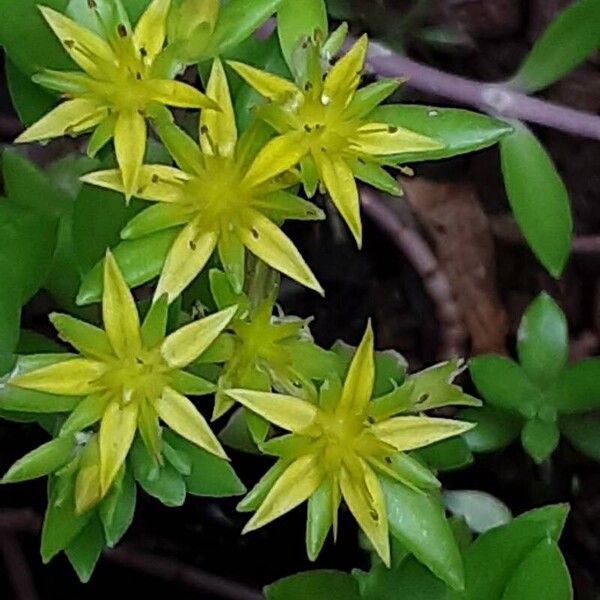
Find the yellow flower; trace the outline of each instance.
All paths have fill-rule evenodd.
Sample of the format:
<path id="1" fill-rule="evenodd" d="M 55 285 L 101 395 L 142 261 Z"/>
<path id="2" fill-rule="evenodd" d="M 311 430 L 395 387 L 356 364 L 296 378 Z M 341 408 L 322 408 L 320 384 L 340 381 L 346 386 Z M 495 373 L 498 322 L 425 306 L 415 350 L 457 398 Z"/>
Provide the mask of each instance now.
<path id="1" fill-rule="evenodd" d="M 104 285 L 102 309 L 105 331 L 68 315 L 52 314 L 51 319 L 61 338 L 76 348 L 81 355 L 11 378 L 10 385 L 48 393 L 83 397 L 62 427 L 61 436 L 83 431 L 100 421 L 98 436 L 99 462 L 91 459 L 89 472 L 98 473 L 100 498 L 106 495 L 128 453 L 137 430 L 155 460 L 160 461 L 160 435 L 159 418 L 169 427 L 186 439 L 217 456 L 226 458 L 225 452 L 204 418 L 184 394 L 200 395 L 215 391 L 212 384 L 183 370 L 211 344 L 234 316 L 237 307 L 230 308 L 185 326 L 165 338 L 167 303 L 164 297 L 153 304 L 142 325 L 133 298 L 111 253 L 107 252 L 104 269 Z M 78 511 L 89 505 L 83 490 L 77 498 Z"/>
<path id="2" fill-rule="evenodd" d="M 257 182 L 267 180 L 300 162 L 303 181 L 309 195 L 313 194 L 318 181 L 322 182 L 335 205 L 348 225 L 360 248 L 362 236 L 358 193 L 355 178 L 364 179 L 365 169 L 387 155 L 408 152 L 427 151 L 444 147 L 440 142 L 403 128 L 368 120 L 368 113 L 396 89 L 399 82 L 385 80 L 358 90 L 364 65 L 368 42 L 365 34 L 356 43 L 347 54 L 334 65 L 324 78 L 318 45 L 307 43 L 306 64 L 302 70 L 306 78 L 297 85 L 287 80 L 235 61 L 229 61 L 231 67 L 270 103 L 258 108 L 258 114 L 281 134 L 266 145 L 259 154 L 248 177 Z"/>
<path id="3" fill-rule="evenodd" d="M 240 510 L 257 510 L 245 527 L 245 532 L 259 528 L 289 511 L 307 499 L 316 500 L 324 510 L 318 517 L 324 534 L 311 558 L 316 556 L 331 525 L 336 533 L 338 508 L 342 497 L 383 561 L 388 565 L 390 560 L 388 522 L 380 478 L 388 477 L 415 487 L 412 475 L 424 469 L 418 462 L 403 453 L 459 434 L 471 428 L 472 424 L 452 420 L 411 415 L 392 416 L 405 410 L 403 393 L 399 395 L 397 411 L 390 410 L 394 396 L 388 395 L 371 402 L 375 373 L 372 330 L 370 324 L 351 362 L 343 387 L 339 380 L 330 379 L 321 387 L 318 405 L 291 396 L 245 390 L 228 390 L 228 394 L 243 405 L 277 426 L 293 433 L 265 442 L 262 450 L 280 457 L 275 465 L 241 503 Z"/>
<path id="4" fill-rule="evenodd" d="M 38 121 L 17 138 L 16 142 L 22 143 L 81 133 L 96 128 L 89 142 L 88 153 L 92 156 L 113 137 L 117 161 L 123 173 L 124 189 L 128 198 L 135 192 L 145 152 L 147 136 L 146 118 L 156 106 L 168 105 L 173 107 L 218 109 L 217 105 L 190 85 L 169 79 L 169 74 L 160 72 L 160 56 L 165 40 L 166 22 L 171 0 L 153 0 L 132 30 L 120 0 L 107 4 L 99 0 L 87 3 L 104 34 L 104 38 L 48 7 L 40 7 L 42 14 L 72 59 L 83 71 L 68 72 L 45 70 L 32 78 L 39 84 L 61 93 L 67 100 Z"/>
<path id="5" fill-rule="evenodd" d="M 250 128 L 239 139 L 227 80 L 221 63 L 217 59 L 214 63 L 206 91 L 221 107 L 221 112 L 209 111 L 202 114 L 200 121 L 200 147 L 166 116 L 157 120 L 154 126 L 180 168 L 159 165 L 144 165 L 140 173 L 140 183 L 135 195 L 143 199 L 158 202 L 134 218 L 124 229 L 121 236 L 127 239 L 142 237 L 156 231 L 183 225 L 168 254 L 157 286 L 155 299 L 166 293 L 171 301 L 200 273 L 216 248 L 229 280 L 237 293 L 241 292 L 244 279 L 246 248 L 270 266 L 304 285 L 321 293 L 322 288 L 294 245 L 272 220 L 323 218 L 322 210 L 286 191 L 297 179 L 289 175 L 257 181 L 250 175 L 254 168 L 253 158 L 262 139 L 255 128 Z M 93 173 L 84 177 L 82 181 L 119 191 L 125 190 L 124 176 L 117 169 Z"/>

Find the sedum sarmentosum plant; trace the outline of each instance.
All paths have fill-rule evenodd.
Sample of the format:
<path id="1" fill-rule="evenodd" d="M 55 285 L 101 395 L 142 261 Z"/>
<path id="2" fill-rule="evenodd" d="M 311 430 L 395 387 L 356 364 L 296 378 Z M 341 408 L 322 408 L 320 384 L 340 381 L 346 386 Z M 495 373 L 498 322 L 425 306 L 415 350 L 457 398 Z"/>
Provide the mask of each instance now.
<path id="1" fill-rule="evenodd" d="M 373 335 L 370 323 L 353 358 L 343 385 L 337 378 L 328 379 L 320 389 L 318 404 L 295 397 L 248 390 L 228 390 L 229 396 L 274 424 L 292 433 L 262 443 L 263 451 L 278 457 L 278 461 L 259 483 L 240 504 L 240 510 L 257 510 L 243 530 L 251 531 L 265 525 L 310 498 L 307 534 L 307 550 L 313 561 L 319 553 L 331 526 L 335 536 L 337 532 L 337 514 L 342 497 L 383 561 L 388 567 L 390 559 L 388 522 L 385 501 L 379 478 L 386 477 L 412 487 L 430 489 L 435 480 L 429 471 L 404 453 L 467 431 L 472 424 L 447 419 L 400 414 L 406 411 L 405 394 L 401 388 L 381 398 L 372 399 L 375 373 Z"/>
<path id="2" fill-rule="evenodd" d="M 189 324 L 165 337 L 167 305 L 164 296 L 154 304 L 141 325 L 133 298 L 111 254 L 106 252 L 102 311 L 105 331 L 68 315 L 54 314 L 51 319 L 61 338 L 79 351 L 81 355 L 67 358 L 59 354 L 55 363 L 24 373 L 14 372 L 9 385 L 31 390 L 64 396 L 73 396 L 81 398 L 60 429 L 58 439 L 66 438 L 72 446 L 76 435 L 99 423 L 97 441 L 87 447 L 95 469 L 92 476 L 89 469 L 81 469 L 75 485 L 75 505 L 78 513 L 88 510 L 108 493 L 129 452 L 137 430 L 156 464 L 162 461 L 159 419 L 184 438 L 219 457 L 226 458 L 225 452 L 203 417 L 184 394 L 204 395 L 214 390 L 212 384 L 184 370 L 192 362 L 212 343 L 234 315 L 236 306 Z M 12 466 L 3 481 L 21 480 L 20 473 L 41 455 L 33 453 Z M 53 410 L 51 398 L 48 403 L 48 412 Z"/>
<path id="3" fill-rule="evenodd" d="M 88 152 L 92 157 L 113 137 L 117 161 L 123 174 L 124 190 L 129 199 L 139 186 L 138 177 L 144 158 L 147 136 L 146 119 L 157 106 L 166 105 L 176 107 L 218 109 L 218 105 L 190 85 L 170 79 L 160 59 L 166 37 L 166 23 L 171 0 L 152 0 L 134 29 L 120 0 L 110 2 L 90 0 L 87 4 L 97 31 L 93 31 L 48 7 L 40 6 L 43 16 L 72 59 L 84 72 L 43 70 L 33 78 L 36 83 L 61 93 L 66 100 L 20 135 L 16 141 L 21 143 L 83 133 L 95 128 L 88 146 Z"/>
<path id="4" fill-rule="evenodd" d="M 239 62 L 230 61 L 231 67 L 270 103 L 258 107 L 257 113 L 277 131 L 278 135 L 261 150 L 254 164 L 255 176 L 265 179 L 275 176 L 300 163 L 302 180 L 309 196 L 314 194 L 320 181 L 350 229 L 359 247 L 363 244 L 358 192 L 354 177 L 389 187 L 389 175 L 378 165 L 389 155 L 437 150 L 444 148 L 441 142 L 405 128 L 369 119 L 368 114 L 397 89 L 399 82 L 394 80 L 382 80 L 359 90 L 368 45 L 366 34 L 327 72 L 323 73 L 320 43 L 309 40 L 304 41 L 303 63 L 299 68 L 300 75 L 296 83 Z"/>
<path id="5" fill-rule="evenodd" d="M 286 220 L 323 220 L 323 212 L 308 200 L 319 190 L 330 195 L 360 246 L 362 238 L 356 179 L 398 196 L 402 190 L 386 169 L 405 162 L 448 157 L 490 146 L 512 130 L 505 123 L 466 111 L 382 103 L 397 89 L 398 81 L 383 80 L 361 87 L 368 40 L 364 36 L 332 67 L 347 32 L 345 24 L 329 36 L 324 2 L 303 0 L 303 19 L 295 19 L 296 0 L 135 0 L 47 0 L 50 8 L 34 0 L 0 0 L 10 19 L 0 19 L 0 39 L 8 58 L 8 76 L 15 106 L 25 122 L 34 124 L 18 141 L 91 133 L 86 158 L 68 141 L 72 154 L 42 171 L 17 152 L 5 152 L 2 167 L 6 197 L 0 204 L 4 241 L 0 262 L 0 415 L 8 420 L 38 421 L 53 438 L 15 463 L 2 480 L 6 483 L 48 476 L 48 502 L 40 547 L 44 562 L 64 550 L 82 580 L 88 580 L 105 545 L 115 546 L 132 522 L 138 487 L 167 506 L 182 506 L 187 494 L 216 497 L 246 493 L 218 442 L 190 398 L 215 393 L 214 419 L 233 409 L 218 437 L 230 447 L 277 456 L 279 460 L 238 508 L 255 513 L 246 529 L 259 527 L 308 499 L 308 556 L 316 558 L 331 528 L 336 532 L 338 508 L 343 499 L 383 561 L 389 563 L 388 532 L 435 575 L 456 590 L 465 580 L 460 551 L 445 514 L 440 486 L 427 451 L 460 439 L 472 425 L 425 412 L 453 405 L 477 406 L 478 402 L 452 383 L 460 368 L 458 359 L 407 376 L 407 364 L 398 353 L 374 352 L 370 327 L 355 354 L 338 344 L 326 351 L 310 336 L 309 319 L 287 316 L 277 304 L 279 272 L 320 293 L 322 288 L 283 228 Z M 68 353 L 54 341 L 19 330 L 19 311 L 41 288 L 52 294 L 37 299 L 86 318 L 85 322 L 63 313 L 51 315 L 59 337 L 80 353 Z M 264 43 L 247 36 L 276 11 L 279 31 Z M 94 308 L 76 309 L 76 300 L 82 304 L 102 301 L 103 330 Z M 23 43 L 22 30 L 37 39 L 35 47 Z M 171 110 L 167 107 L 203 109 L 201 114 Z M 57 100 L 44 89 L 62 94 L 63 102 L 51 111 Z M 147 144 L 148 124 L 159 138 Z M 174 79 L 186 64 L 185 83 Z M 149 283 L 133 297 L 130 287 Z"/>
<path id="6" fill-rule="evenodd" d="M 176 226 L 183 226 L 168 252 L 155 293 L 155 299 L 166 293 L 171 301 L 202 271 L 216 247 L 222 264 L 236 291 L 241 291 L 244 279 L 246 248 L 273 268 L 310 288 L 323 293 L 322 288 L 294 245 L 271 219 L 323 219 L 323 213 L 317 207 L 286 190 L 296 181 L 293 175 L 276 178 L 262 173 L 254 156 L 256 139 L 255 129 L 248 129 L 239 141 L 233 108 L 225 73 L 220 61 L 215 60 L 207 87 L 207 93 L 221 108 L 220 112 L 208 110 L 201 115 L 199 129 L 200 147 L 173 123 L 161 121 L 157 130 L 181 169 L 160 165 L 144 165 L 141 170 L 137 196 L 158 203 L 138 214 L 121 233 L 125 239 L 133 239 Z M 93 173 L 82 180 L 119 191 L 126 191 L 125 178 L 118 169 Z"/>

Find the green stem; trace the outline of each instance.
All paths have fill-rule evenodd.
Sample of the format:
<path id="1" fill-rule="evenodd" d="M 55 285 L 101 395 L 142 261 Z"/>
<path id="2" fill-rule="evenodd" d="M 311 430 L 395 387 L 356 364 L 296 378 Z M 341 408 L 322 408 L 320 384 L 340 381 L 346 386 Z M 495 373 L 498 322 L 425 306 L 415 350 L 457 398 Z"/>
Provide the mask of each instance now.
<path id="1" fill-rule="evenodd" d="M 250 253 L 247 257 L 245 285 L 245 291 L 249 299 L 249 307 L 252 314 L 261 304 L 268 300 L 274 303 L 278 295 L 280 279 L 279 273 L 271 268 L 264 262 Z"/>

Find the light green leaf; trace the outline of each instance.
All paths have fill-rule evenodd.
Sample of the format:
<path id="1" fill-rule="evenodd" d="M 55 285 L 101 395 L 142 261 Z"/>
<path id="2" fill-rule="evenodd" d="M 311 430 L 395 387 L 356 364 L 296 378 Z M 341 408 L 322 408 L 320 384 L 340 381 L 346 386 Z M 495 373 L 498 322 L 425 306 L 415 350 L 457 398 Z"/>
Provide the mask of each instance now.
<path id="1" fill-rule="evenodd" d="M 521 437 L 522 445 L 535 462 L 540 463 L 550 456 L 557 446 L 560 438 L 560 432 L 558 426 L 555 422 L 548 422 L 537 418 L 526 421 L 521 433 Z"/>
<path id="2" fill-rule="evenodd" d="M 290 69 L 294 72 L 294 58 L 295 52 L 303 41 L 308 38 L 315 39 L 315 34 L 320 35 L 322 40 L 326 40 L 328 33 L 328 23 L 326 7 L 324 0 L 304 0 L 299 7 L 297 0 L 282 0 L 277 12 L 277 29 L 279 40 L 284 57 Z"/>
<path id="3" fill-rule="evenodd" d="M 510 135 L 503 138 L 500 143 L 502 170 L 508 197 L 514 216 L 531 249 L 543 265 L 553 276 L 558 278 L 565 267 L 570 251 L 573 226 L 568 192 L 549 155 L 534 135 L 522 124 L 515 124 L 515 131 Z"/>
<path id="4" fill-rule="evenodd" d="M 471 452 L 463 436 L 461 436 L 440 441 L 422 448 L 415 452 L 430 468 L 439 471 L 449 471 L 463 468 L 471 464 L 474 460 Z"/>
<path id="5" fill-rule="evenodd" d="M 322 548 L 332 524 L 332 489 L 330 481 L 325 480 L 309 498 L 308 502 L 306 530 L 306 545 L 308 557 L 312 561 L 316 560 Z"/>
<path id="6" fill-rule="evenodd" d="M 534 92 L 544 88 L 558 80 L 579 65 L 591 54 L 600 47 L 600 3 L 596 0 L 579 0 L 574 2 L 556 17 L 538 39 L 515 75 L 509 83 L 514 86 L 528 92 Z"/>
<path id="7" fill-rule="evenodd" d="M 535 382 L 542 388 L 551 386 L 566 364 L 568 352 L 568 335 L 566 318 L 560 308 L 550 296 L 543 291 L 529 306 L 523 316 L 518 330 L 517 345 L 517 351 L 521 365 L 531 380 Z"/>
<path id="8" fill-rule="evenodd" d="M 378 107 L 368 115 L 369 119 L 408 129 L 437 140 L 444 144 L 443 148 L 432 151 L 400 154 L 385 158 L 386 164 L 393 164 L 440 159 L 476 151 L 493 145 L 512 132 L 512 127 L 504 122 L 481 114 L 461 109 L 443 108 L 418 105 L 397 105 L 391 104 Z"/>

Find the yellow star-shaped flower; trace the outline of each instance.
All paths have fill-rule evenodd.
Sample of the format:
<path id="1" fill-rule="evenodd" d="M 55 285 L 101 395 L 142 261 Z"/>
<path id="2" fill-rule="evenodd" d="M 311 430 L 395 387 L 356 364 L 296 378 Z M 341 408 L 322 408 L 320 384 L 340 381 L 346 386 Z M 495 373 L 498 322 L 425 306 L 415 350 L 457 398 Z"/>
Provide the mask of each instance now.
<path id="1" fill-rule="evenodd" d="M 228 84 L 222 64 L 217 59 L 213 66 L 206 93 L 217 102 L 222 110 L 203 112 L 200 121 L 200 147 L 165 115 L 155 121 L 155 127 L 180 169 L 162 165 L 146 165 L 142 167 L 136 196 L 157 203 L 136 216 L 125 228 L 121 235 L 126 239 L 138 238 L 171 227 L 182 227 L 167 256 L 156 290 L 155 299 L 166 293 L 171 301 L 201 272 L 216 248 L 234 290 L 240 293 L 244 279 L 246 249 L 273 268 L 310 288 L 322 293 L 322 288 L 294 245 L 274 221 L 289 219 L 311 220 L 323 218 L 323 213 L 315 206 L 285 190 L 298 180 L 286 174 L 276 178 L 265 178 L 258 181 L 251 175 L 254 169 L 254 156 L 263 140 L 257 127 L 248 129 L 239 139 Z M 123 192 L 126 188 L 125 177 L 118 169 L 87 174 L 82 181 Z"/>
<path id="2" fill-rule="evenodd" d="M 66 100 L 25 131 L 14 141 L 22 143 L 82 133 L 95 128 L 89 144 L 88 153 L 92 156 L 113 137 L 117 160 L 123 174 L 125 194 L 130 197 L 137 188 L 139 175 L 145 152 L 147 136 L 146 117 L 159 105 L 187 108 L 219 108 L 216 104 L 190 85 L 169 79 L 170 74 L 161 68 L 160 56 L 164 45 L 170 0 L 152 0 L 133 31 L 120 0 L 111 3 L 89 0 L 88 5 L 99 25 L 103 37 L 73 21 L 64 15 L 47 7 L 40 6 L 42 14 L 72 59 L 83 71 L 68 72 L 45 70 L 32 78 L 39 84 L 61 93 Z"/>
<path id="3" fill-rule="evenodd" d="M 430 151 L 444 146 L 438 141 L 403 128 L 369 120 L 368 113 L 398 88 L 398 82 L 386 80 L 358 89 L 364 66 L 368 42 L 366 35 L 360 38 L 347 54 L 338 61 L 324 77 L 319 45 L 306 42 L 306 65 L 301 69 L 305 74 L 304 81 L 297 84 L 239 62 L 229 61 L 231 67 L 270 103 L 258 108 L 258 114 L 281 134 L 266 145 L 258 155 L 248 176 L 257 182 L 266 180 L 290 168 L 299 162 L 302 170 L 302 178 L 309 195 L 313 194 L 318 181 L 322 183 L 353 234 L 359 246 L 363 243 L 358 194 L 355 178 L 365 179 L 365 168 L 388 155 L 409 152 Z"/>
<path id="4" fill-rule="evenodd" d="M 309 498 L 323 509 L 317 518 L 321 532 L 320 538 L 310 551 L 315 558 L 332 524 L 336 534 L 338 508 L 342 497 L 383 561 L 388 565 L 390 560 L 388 522 L 380 478 L 385 477 L 415 486 L 413 476 L 425 468 L 404 453 L 462 433 L 474 425 L 453 420 L 414 415 L 394 416 L 407 409 L 403 392 L 398 395 L 397 409 L 393 409 L 395 392 L 371 402 L 375 374 L 373 336 L 370 324 L 350 364 L 344 384 L 335 379 L 328 380 L 321 388 L 318 405 L 292 396 L 237 389 L 226 391 L 229 396 L 277 426 L 292 433 L 266 442 L 262 447 L 265 452 L 278 456 L 279 460 L 240 504 L 240 510 L 257 510 L 243 531 L 254 530 L 281 516 Z M 434 477 L 428 472 L 426 480 Z"/>
<path id="5" fill-rule="evenodd" d="M 184 326 L 165 338 L 167 303 L 164 297 L 153 304 L 142 325 L 133 298 L 111 253 L 107 252 L 104 269 L 104 285 L 102 309 L 105 331 L 68 315 L 52 314 L 51 319 L 61 338 L 77 349 L 81 355 L 11 378 L 10 385 L 53 394 L 83 396 L 81 401 L 63 425 L 60 435 L 69 435 L 89 428 L 99 421 L 98 443 L 99 461 L 93 460 L 99 480 L 100 499 L 106 495 L 128 453 L 137 430 L 155 460 L 160 461 L 160 436 L 159 419 L 184 438 L 217 456 L 226 458 L 225 452 L 205 420 L 185 394 L 201 395 L 215 391 L 212 384 L 185 371 L 185 367 L 202 354 L 228 324 L 236 312 L 235 306 Z M 76 503 L 79 511 L 89 507 L 89 481 L 85 480 L 76 491 Z"/>

